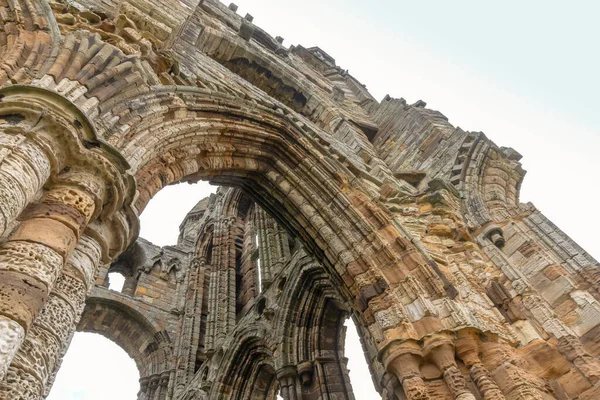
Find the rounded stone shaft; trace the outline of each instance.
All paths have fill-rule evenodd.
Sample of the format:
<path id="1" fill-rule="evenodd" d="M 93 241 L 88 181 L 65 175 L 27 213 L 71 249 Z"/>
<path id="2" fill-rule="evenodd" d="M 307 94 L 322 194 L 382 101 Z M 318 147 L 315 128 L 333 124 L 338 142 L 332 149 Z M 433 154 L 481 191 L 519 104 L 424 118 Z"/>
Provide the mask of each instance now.
<path id="1" fill-rule="evenodd" d="M 65 353 L 85 305 L 87 290 L 92 283 L 91 279 L 99 264 L 101 251 L 100 246 L 95 240 L 85 235 L 73 252 L 49 296 L 48 301 L 32 325 L 8 370 L 8 379 L 0 383 L 0 398 L 16 398 L 38 400 L 44 395 L 44 390 L 49 393 L 48 387 L 62 357 Z"/>
<path id="2" fill-rule="evenodd" d="M 39 145 L 31 140 L 19 135 L 5 133 L 0 128 L 0 237 L 6 235 L 13 226 L 14 221 L 23 210 L 35 197 L 47 180 L 50 174 L 50 160 Z"/>
<path id="3" fill-rule="evenodd" d="M 7 370 L 30 327 L 45 305 L 65 262 L 78 242 L 80 234 L 87 224 L 94 210 L 95 205 L 92 196 L 78 189 L 63 186 L 54 188 L 46 193 L 42 201 L 25 212 L 27 218 L 0 248 L 0 311 L 2 336 L 7 338 L 0 346 L 0 382 L 4 377 Z"/>

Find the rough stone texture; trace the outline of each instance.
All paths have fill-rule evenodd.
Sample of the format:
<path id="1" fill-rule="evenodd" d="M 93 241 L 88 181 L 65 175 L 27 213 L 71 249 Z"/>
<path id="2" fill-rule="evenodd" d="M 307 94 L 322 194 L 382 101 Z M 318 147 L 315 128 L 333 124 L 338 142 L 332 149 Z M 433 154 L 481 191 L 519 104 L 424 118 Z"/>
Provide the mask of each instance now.
<path id="1" fill-rule="evenodd" d="M 454 128 L 440 112 L 388 96 L 379 103 L 320 47 L 285 46 L 253 23 L 253 18 L 213 0 L 76 0 L 72 1 L 0 0 L 0 399 L 40 399 L 47 394 L 75 330 L 99 332 L 122 346 L 135 360 L 141 373 L 139 399 L 274 399 L 278 391 L 286 399 L 353 399 L 344 356 L 344 318 L 355 319 L 374 383 L 384 399 L 597 399 L 600 394 L 600 275 L 599 264 L 532 205 L 519 203 L 519 189 L 524 176 L 517 150 L 497 146 L 482 133 Z M 166 185 L 204 179 L 228 187 L 199 202 L 182 223 L 178 245 L 159 248 L 138 237 L 138 216 L 151 198 Z M 123 274 L 127 280 L 121 294 L 107 289 L 110 271 Z"/>

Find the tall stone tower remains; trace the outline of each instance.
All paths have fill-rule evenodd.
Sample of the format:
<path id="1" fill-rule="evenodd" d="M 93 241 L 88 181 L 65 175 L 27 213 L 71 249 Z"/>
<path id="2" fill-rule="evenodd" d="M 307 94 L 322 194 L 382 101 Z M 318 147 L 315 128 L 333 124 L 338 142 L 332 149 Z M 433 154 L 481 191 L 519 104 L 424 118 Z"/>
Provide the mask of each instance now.
<path id="1" fill-rule="evenodd" d="M 463 131 L 424 103 L 388 97 L 379 102 L 320 47 L 286 46 L 253 23 L 253 18 L 214 0 L 0 0 L 0 400 L 45 398 L 75 330 L 97 332 L 117 342 L 136 362 L 141 375 L 139 400 L 248 399 L 353 399 L 344 353 L 344 320 L 350 316 L 356 323 L 375 387 L 385 400 L 495 400 L 600 399 L 600 277 L 599 264 L 532 205 L 518 202 L 523 174 L 517 150 L 497 146 L 482 133 Z M 214 195 L 200 201 L 182 223 L 177 245 L 159 248 L 138 237 L 138 216 L 152 197 L 166 185 L 201 180 L 223 185 Z M 127 278 L 122 293 L 106 289 L 108 272 L 120 272 Z"/>

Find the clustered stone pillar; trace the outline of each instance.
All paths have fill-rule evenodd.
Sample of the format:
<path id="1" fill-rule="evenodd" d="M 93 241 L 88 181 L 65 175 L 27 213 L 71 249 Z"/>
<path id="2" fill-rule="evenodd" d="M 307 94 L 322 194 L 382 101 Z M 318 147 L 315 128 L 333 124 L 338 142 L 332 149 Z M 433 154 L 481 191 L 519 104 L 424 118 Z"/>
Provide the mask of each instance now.
<path id="1" fill-rule="evenodd" d="M 478 346 L 475 338 L 476 332 L 474 331 L 459 332 L 459 339 L 455 342 L 457 355 L 469 369 L 471 378 L 478 390 L 484 400 L 505 400 L 504 396 L 492 378 L 490 373 L 483 365 L 478 355 Z"/>
<path id="2" fill-rule="evenodd" d="M 166 371 L 161 374 L 156 374 L 151 376 L 140 378 L 140 390 L 138 393 L 138 400 L 164 400 L 167 398 L 168 390 L 170 379 L 170 371 Z"/>
<path id="3" fill-rule="evenodd" d="M 235 326 L 236 314 L 236 289 L 235 246 L 231 230 L 236 217 L 225 217 L 216 223 L 213 235 L 212 269 L 209 296 L 210 306 L 208 324 L 206 350 L 215 349 L 220 345 Z"/>
<path id="4" fill-rule="evenodd" d="M 335 398 L 354 400 L 352 391 L 346 366 L 347 362 L 347 358 L 338 359 L 335 357 L 316 357 L 314 361 L 306 363 L 307 369 L 305 370 L 313 386 L 316 389 L 316 393 L 320 393 L 322 397 L 329 396 Z M 297 368 L 301 376 L 303 371 L 302 364 Z"/>
<path id="5" fill-rule="evenodd" d="M 4 236 L 12 226 L 13 222 L 22 211 L 35 197 L 50 175 L 51 165 L 48 157 L 41 146 L 32 139 L 15 132 L 11 132 L 11 128 L 0 128 L 0 237 Z"/>
<path id="6" fill-rule="evenodd" d="M 298 394 L 296 390 L 296 385 L 297 375 L 296 368 L 292 366 L 285 366 L 277 371 L 276 375 L 280 386 L 280 396 L 285 400 L 297 400 L 301 398 Z"/>
<path id="7" fill-rule="evenodd" d="M 280 396 L 285 400 L 298 400 L 308 398 L 319 398 L 354 399 L 351 388 L 346 365 L 347 359 L 340 360 L 333 358 L 328 358 L 319 357 L 314 361 L 306 361 L 300 362 L 297 366 L 289 365 L 281 368 L 277 371 L 276 375 L 280 388 Z"/>
<path id="8" fill-rule="evenodd" d="M 49 296 L 48 301 L 32 325 L 22 345 L 9 368 L 5 382 L 0 382 L 0 394 L 5 396 L 1 398 L 13 398 L 37 400 L 42 396 L 44 389 L 47 389 L 59 364 L 61 358 L 65 353 L 85 305 L 86 294 L 93 283 L 93 277 L 99 263 L 101 254 L 100 246 L 95 240 L 88 236 L 83 236 L 71 255 Z"/>
<path id="9" fill-rule="evenodd" d="M 426 357 L 430 358 L 442 373 L 445 381 L 452 395 L 455 400 L 475 400 L 474 396 L 469 390 L 465 379 L 458 367 L 455 360 L 455 349 L 452 340 L 443 336 L 434 335 L 426 340 L 424 348 L 424 353 Z"/>
<path id="10" fill-rule="evenodd" d="M 200 351 L 199 347 L 205 333 L 206 325 L 206 311 L 207 307 L 206 300 L 208 296 L 206 280 L 208 280 L 210 275 L 210 266 L 208 266 L 206 258 L 203 256 L 192 260 L 190 264 L 190 270 L 185 280 L 187 289 L 180 297 L 180 303 L 177 307 L 184 312 L 181 325 L 181 333 L 179 337 L 178 356 L 175 378 L 177 385 L 175 392 L 177 398 L 187 383 L 193 378 L 196 368 L 196 364 L 205 357 L 204 351 Z"/>
<path id="11" fill-rule="evenodd" d="M 419 367 L 422 362 L 421 348 L 416 344 L 409 341 L 400 344 L 393 341 L 384 352 L 384 365 L 387 371 L 394 374 L 400 382 L 408 400 L 429 400 L 430 398 L 427 388 L 421 376 Z"/>
<path id="12" fill-rule="evenodd" d="M 426 337 L 422 346 L 413 340 L 393 341 L 382 351 L 381 357 L 387 371 L 395 375 L 402 386 L 408 400 L 424 400 L 432 398 L 421 374 L 421 365 L 427 362 L 433 363 L 441 373 L 452 398 L 456 400 L 475 400 L 474 394 L 469 390 L 467 381 L 458 367 L 455 358 L 455 344 L 451 337 L 441 333 Z M 489 375 L 483 376 L 486 371 L 480 361 L 471 358 L 468 366 L 476 368 L 471 373 L 476 375 L 478 380 L 474 378 L 485 400 L 500 400 L 504 397 L 493 397 L 498 392 L 498 388 Z M 467 353 L 467 342 L 464 342 L 461 348 L 463 356 Z"/>
<path id="13" fill-rule="evenodd" d="M 147 396 L 146 397 L 150 400 L 154 400 L 154 399 L 158 400 L 157 395 L 161 394 L 160 393 L 160 378 L 158 375 L 154 375 L 149 377 L 149 392 L 147 392 Z"/>
<path id="14" fill-rule="evenodd" d="M 102 254 L 102 250 L 100 244 L 90 236 L 86 235 L 81 237 L 77 246 L 72 253 L 62 273 L 61 278 L 65 280 L 67 284 L 63 285 L 56 285 L 50 296 L 57 296 L 68 301 L 70 307 L 74 312 L 74 319 L 69 321 L 68 333 L 61 333 L 62 346 L 53 367 L 53 371 L 45 385 L 45 396 L 49 393 L 63 358 L 67 351 L 75 332 L 85 306 L 85 300 L 92 289 L 94 284 L 94 279 L 97 274 Z M 49 301 L 42 312 L 51 315 L 56 313 L 51 307 L 57 303 Z M 33 326 L 36 326 L 39 321 L 35 320 Z"/>
<path id="15" fill-rule="evenodd" d="M 168 386 L 170 379 L 170 371 L 166 371 L 161 373 L 160 378 L 158 383 L 158 387 L 154 397 L 155 400 L 162 400 L 166 399 L 168 391 Z"/>
<path id="16" fill-rule="evenodd" d="M 94 197 L 85 191 L 73 186 L 57 186 L 48 191 L 41 202 L 30 207 L 25 212 L 25 219 L 0 249 L 0 341 L 0 381 L 3 379 L 9 366 L 31 325 L 44 306 L 65 262 L 78 241 L 79 236 L 89 221 L 95 209 Z"/>

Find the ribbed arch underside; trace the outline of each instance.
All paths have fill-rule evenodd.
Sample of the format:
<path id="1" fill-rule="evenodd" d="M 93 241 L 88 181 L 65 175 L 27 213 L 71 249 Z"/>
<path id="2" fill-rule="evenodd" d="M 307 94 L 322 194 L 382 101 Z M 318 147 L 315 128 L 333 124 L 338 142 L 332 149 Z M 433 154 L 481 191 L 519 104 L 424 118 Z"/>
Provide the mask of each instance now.
<path id="1" fill-rule="evenodd" d="M 142 377 L 162 372 L 168 362 L 168 351 L 164 350 L 169 338 L 137 311 L 125 304 L 112 300 L 92 297 L 88 299 L 80 321 L 77 327 L 77 331 L 97 333 L 102 335 L 120 346 L 135 362 Z"/>
<path id="2" fill-rule="evenodd" d="M 223 364 L 224 368 L 221 375 L 220 382 L 213 393 L 216 398 L 242 400 L 250 399 L 255 400 L 275 400 L 279 387 L 277 382 L 272 354 L 265 346 L 264 340 L 254 337 L 240 338 L 240 342 L 238 347 L 229 351 L 225 356 Z"/>
<path id="3" fill-rule="evenodd" d="M 241 189 L 271 215 L 294 236 L 300 237 L 308 250 L 328 268 L 332 277 L 336 280 L 335 285 L 341 288 L 346 287 L 346 296 L 353 299 L 359 295 L 354 287 L 348 287 L 334 268 L 335 264 L 355 261 L 378 238 L 372 234 L 377 230 L 374 226 L 365 226 L 364 219 L 357 214 L 346 198 L 338 196 L 339 188 L 331 186 L 333 181 L 313 172 L 320 167 L 303 167 L 303 158 L 299 155 L 293 160 L 285 162 L 275 157 L 270 149 L 260 151 L 252 148 L 261 144 L 258 140 L 237 145 L 241 150 L 218 151 L 203 150 L 208 144 L 195 147 L 191 144 L 176 151 L 179 158 L 164 162 L 165 154 L 152 160 L 137 173 L 138 186 L 140 194 L 137 206 L 139 212 L 145 207 L 145 202 L 166 185 L 184 181 L 191 182 L 207 180 L 214 184 L 237 187 Z M 363 271 L 372 270 L 364 281 L 374 283 L 380 281 L 374 270 L 366 266 L 369 261 L 357 261 L 364 265 Z M 216 148 L 225 137 L 215 136 L 213 144 Z M 372 241 L 364 240 L 368 235 Z"/>

